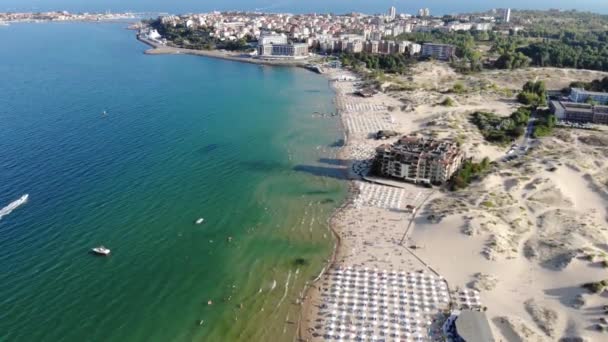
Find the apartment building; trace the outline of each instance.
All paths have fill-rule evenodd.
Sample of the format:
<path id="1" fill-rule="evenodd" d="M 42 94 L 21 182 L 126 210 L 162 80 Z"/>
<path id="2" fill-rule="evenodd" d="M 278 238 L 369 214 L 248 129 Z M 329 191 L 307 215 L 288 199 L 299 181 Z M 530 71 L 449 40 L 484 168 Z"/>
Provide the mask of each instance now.
<path id="1" fill-rule="evenodd" d="M 382 176 L 400 179 L 409 182 L 427 184 L 440 184 L 446 182 L 459 170 L 465 158 L 465 154 L 456 143 L 450 140 L 437 140 L 414 136 L 404 136 L 392 145 L 385 144 L 376 149 L 376 155 L 374 163 L 376 173 Z"/>
<path id="2" fill-rule="evenodd" d="M 455 56 L 456 49 L 454 45 L 445 44 L 425 43 L 422 46 L 421 56 L 426 57 L 432 57 L 441 60 L 448 60 L 454 56 Z"/>
<path id="3" fill-rule="evenodd" d="M 549 103 L 550 108 L 558 121 L 559 120 L 582 123 L 591 123 L 608 125 L 608 106 L 604 105 L 596 105 L 584 103 L 578 103 L 554 100 Z"/>
<path id="4" fill-rule="evenodd" d="M 608 93 L 588 91 L 584 89 L 580 88 L 572 88 L 570 93 L 569 98 L 572 102 L 579 103 L 584 103 L 590 99 L 595 102 L 602 105 L 608 104 Z"/>

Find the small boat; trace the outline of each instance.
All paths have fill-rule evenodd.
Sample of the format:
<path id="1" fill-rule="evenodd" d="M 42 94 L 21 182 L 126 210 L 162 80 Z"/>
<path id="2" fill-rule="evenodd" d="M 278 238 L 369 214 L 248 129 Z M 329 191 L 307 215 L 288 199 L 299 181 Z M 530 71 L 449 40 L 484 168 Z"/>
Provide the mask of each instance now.
<path id="1" fill-rule="evenodd" d="M 105 109 L 102 113 L 102 116 L 107 116 L 107 112 Z"/>
<path id="2" fill-rule="evenodd" d="M 202 218 L 200 218 L 198 219 L 194 222 L 198 225 L 202 224 L 204 221 L 204 219 Z"/>
<path id="3" fill-rule="evenodd" d="M 92 251 L 94 254 L 106 256 L 110 254 L 110 249 L 103 247 L 105 246 L 100 246 L 98 247 L 92 248 Z"/>

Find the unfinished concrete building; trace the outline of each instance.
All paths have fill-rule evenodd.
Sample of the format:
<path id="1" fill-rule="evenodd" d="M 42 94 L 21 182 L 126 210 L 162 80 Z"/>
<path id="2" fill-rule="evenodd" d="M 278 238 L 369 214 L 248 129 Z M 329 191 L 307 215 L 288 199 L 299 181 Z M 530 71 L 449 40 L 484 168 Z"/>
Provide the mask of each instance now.
<path id="1" fill-rule="evenodd" d="M 404 136 L 391 146 L 387 144 L 380 146 L 376 149 L 375 170 L 380 176 L 395 178 L 414 183 L 431 184 L 440 184 L 449 180 L 460 168 L 465 158 L 465 155 L 456 143 L 450 140 L 437 140 L 414 136 Z"/>

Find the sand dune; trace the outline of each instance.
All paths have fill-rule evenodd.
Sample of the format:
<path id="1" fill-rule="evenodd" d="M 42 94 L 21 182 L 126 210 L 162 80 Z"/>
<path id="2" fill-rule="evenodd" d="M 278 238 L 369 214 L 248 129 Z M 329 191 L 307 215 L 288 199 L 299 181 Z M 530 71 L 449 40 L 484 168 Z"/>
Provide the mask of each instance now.
<path id="1" fill-rule="evenodd" d="M 459 192 L 436 191 L 425 193 L 422 208 L 410 225 L 406 224 L 409 214 L 372 205 L 348 206 L 337 215 L 333 225 L 341 241 L 335 264 L 354 266 L 364 266 L 411 271 L 429 267 L 445 278 L 451 289 L 470 287 L 479 290 L 498 341 L 553 341 L 578 337 L 591 341 L 608 340 L 608 333 L 601 332 L 604 305 L 608 305 L 608 297 L 588 292 L 581 284 L 608 278 L 608 145 L 608 132 L 558 130 L 555 136 L 538 141 L 526 156 L 516 161 L 497 164 L 483 180 Z M 410 76 L 397 80 L 411 85 L 412 90 L 382 93 L 370 99 L 355 98 L 349 92 L 353 85 L 341 84 L 336 85 L 338 102 L 386 106 L 394 125 L 390 127 L 402 133 L 417 132 L 433 136 L 456 138 L 471 157 L 497 160 L 505 155 L 505 147 L 487 144 L 468 118 L 473 111 L 487 111 L 507 116 L 517 108 L 512 91 L 519 89 L 527 81 L 536 77 L 545 80 L 550 88 L 561 88 L 573 81 L 586 81 L 605 76 L 601 73 L 581 70 L 529 69 L 512 72 L 495 71 L 469 76 L 458 75 L 442 63 L 420 63 Z M 350 133 L 342 155 L 349 163 L 350 176 L 355 180 L 368 166 L 374 148 L 380 144 L 363 131 Z M 319 297 L 313 294 L 309 300 L 307 337 L 313 340 L 311 327 Z M 445 108 L 437 104 L 448 95 L 459 105 Z M 458 81 L 468 89 L 460 95 L 449 91 Z M 414 193 L 421 188 L 405 186 L 408 192 Z M 366 112 L 346 114 L 365 118 Z"/>

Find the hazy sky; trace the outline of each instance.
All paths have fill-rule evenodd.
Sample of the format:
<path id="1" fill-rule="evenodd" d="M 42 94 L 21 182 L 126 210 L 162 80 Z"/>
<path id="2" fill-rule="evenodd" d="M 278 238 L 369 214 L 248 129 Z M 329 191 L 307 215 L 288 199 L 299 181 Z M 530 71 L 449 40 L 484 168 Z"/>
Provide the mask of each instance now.
<path id="1" fill-rule="evenodd" d="M 432 13 L 441 14 L 489 9 L 497 7 L 526 8 L 553 8 L 589 10 L 608 14 L 608 0 L 468 0 L 0 0 L 0 11 L 33 11 L 66 10 L 75 12 L 82 11 L 125 11 L 129 10 L 138 11 L 159 11 L 175 13 L 196 12 L 201 12 L 213 10 L 252 10 L 256 9 L 271 12 L 328 12 L 343 13 L 353 11 L 372 13 L 385 12 L 390 5 L 396 6 L 399 12 L 414 13 L 418 8 L 425 7 L 431 8 Z"/>

